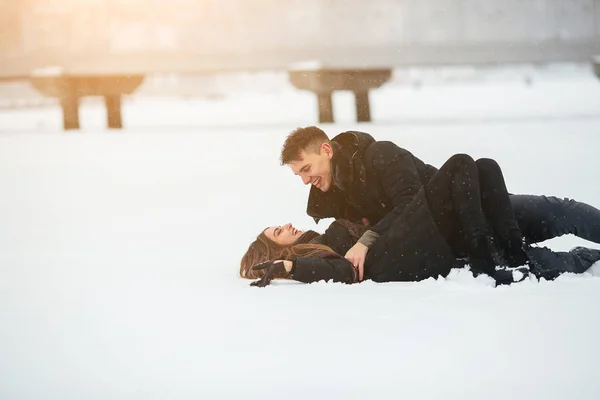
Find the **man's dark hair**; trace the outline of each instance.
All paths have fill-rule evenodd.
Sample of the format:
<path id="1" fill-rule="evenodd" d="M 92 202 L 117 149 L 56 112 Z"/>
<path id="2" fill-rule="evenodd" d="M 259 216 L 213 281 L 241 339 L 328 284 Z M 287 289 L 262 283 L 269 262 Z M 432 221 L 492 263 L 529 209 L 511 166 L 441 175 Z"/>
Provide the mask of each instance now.
<path id="1" fill-rule="evenodd" d="M 280 158 L 281 165 L 286 165 L 294 161 L 300 160 L 300 155 L 301 151 L 316 153 L 320 152 L 320 146 L 324 143 L 329 143 L 329 139 L 324 131 L 314 125 L 302 128 L 297 128 L 288 135 L 283 145 Z"/>

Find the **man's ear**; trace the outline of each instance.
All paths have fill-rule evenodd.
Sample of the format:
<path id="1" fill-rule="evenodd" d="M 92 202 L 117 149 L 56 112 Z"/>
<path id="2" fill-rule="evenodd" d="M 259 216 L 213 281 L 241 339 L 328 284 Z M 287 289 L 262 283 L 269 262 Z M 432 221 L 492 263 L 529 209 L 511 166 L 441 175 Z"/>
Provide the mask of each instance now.
<path id="1" fill-rule="evenodd" d="M 326 143 L 321 144 L 321 151 L 325 152 L 325 153 L 328 157 L 329 160 L 331 160 L 333 156 L 333 149 L 330 143 L 324 142 Z"/>

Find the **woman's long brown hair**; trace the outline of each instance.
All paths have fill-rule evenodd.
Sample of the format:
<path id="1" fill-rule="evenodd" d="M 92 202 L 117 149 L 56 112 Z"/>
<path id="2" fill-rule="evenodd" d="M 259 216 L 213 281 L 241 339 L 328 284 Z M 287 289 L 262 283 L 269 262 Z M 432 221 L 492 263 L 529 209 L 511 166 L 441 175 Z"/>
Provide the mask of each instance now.
<path id="1" fill-rule="evenodd" d="M 249 248 L 242 258 L 240 265 L 240 277 L 248 279 L 258 279 L 264 274 L 263 270 L 257 271 L 251 270 L 254 266 L 267 261 L 276 260 L 291 260 L 296 257 L 327 258 L 341 257 L 328 246 L 312 243 L 309 242 L 319 235 L 315 232 L 309 231 L 304 234 L 292 245 L 282 246 L 274 242 L 267 237 L 263 231 L 258 235 L 256 240 L 250 244 Z M 275 278 L 286 278 L 288 274 L 283 274 Z"/>

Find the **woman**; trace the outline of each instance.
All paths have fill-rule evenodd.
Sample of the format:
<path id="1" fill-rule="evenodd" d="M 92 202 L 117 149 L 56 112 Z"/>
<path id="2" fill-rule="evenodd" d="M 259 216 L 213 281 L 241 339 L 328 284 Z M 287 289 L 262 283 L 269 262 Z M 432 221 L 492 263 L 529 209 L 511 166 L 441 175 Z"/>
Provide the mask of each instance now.
<path id="1" fill-rule="evenodd" d="M 456 258 L 466 256 L 473 270 L 494 276 L 499 281 L 512 281 L 512 273 L 500 277 L 495 268 L 497 264 L 513 267 L 526 264 L 529 259 L 522 246 L 523 240 L 514 217 L 502 173 L 497 163 L 483 176 L 479 176 L 475 162 L 468 155 L 455 155 L 449 159 L 433 178 L 415 197 L 390 228 L 370 248 L 365 261 L 365 278 L 380 282 L 393 281 L 415 281 L 441 275 L 446 276 L 452 268 L 465 265 Z M 274 278 L 288 278 L 310 283 L 322 279 L 351 283 L 359 281 L 356 270 L 343 256 L 367 228 L 344 221 L 336 221 L 321 235 L 296 230 L 290 225 L 266 228 L 250 246 L 241 263 L 240 276 L 251 279 L 260 278 L 254 285 L 265 286 Z M 570 269 L 578 270 L 586 266 L 574 262 Z M 482 188 L 488 195 L 481 199 Z"/>

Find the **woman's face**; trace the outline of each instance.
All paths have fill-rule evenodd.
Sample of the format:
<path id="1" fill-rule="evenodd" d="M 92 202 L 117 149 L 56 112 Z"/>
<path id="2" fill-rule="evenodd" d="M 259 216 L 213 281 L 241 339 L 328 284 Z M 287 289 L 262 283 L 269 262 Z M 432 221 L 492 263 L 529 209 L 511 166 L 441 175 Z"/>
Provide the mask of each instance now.
<path id="1" fill-rule="evenodd" d="M 292 245 L 305 231 L 298 230 L 293 227 L 292 224 L 289 223 L 282 226 L 272 226 L 267 228 L 264 232 L 267 237 L 274 242 L 282 246 Z"/>

